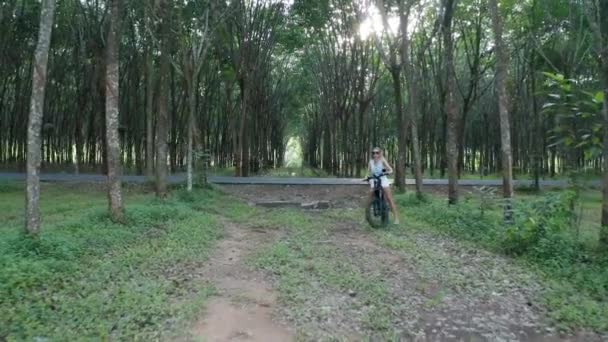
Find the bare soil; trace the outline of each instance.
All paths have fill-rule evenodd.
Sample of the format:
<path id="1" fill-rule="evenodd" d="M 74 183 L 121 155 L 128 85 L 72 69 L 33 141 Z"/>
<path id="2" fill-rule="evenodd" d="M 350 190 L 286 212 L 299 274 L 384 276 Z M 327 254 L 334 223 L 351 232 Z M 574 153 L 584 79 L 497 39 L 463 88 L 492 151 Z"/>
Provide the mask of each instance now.
<path id="1" fill-rule="evenodd" d="M 346 208 L 355 209 L 360 208 L 364 202 L 369 190 L 369 185 L 362 182 L 362 186 L 352 185 L 334 185 L 330 186 L 316 185 L 222 185 L 222 191 L 242 199 L 252 204 L 261 202 L 274 201 L 295 201 L 305 203 L 305 202 L 326 201 L 330 202 L 332 208 Z M 447 196 L 447 187 L 443 186 L 427 186 L 424 191 L 435 194 Z M 475 191 L 473 187 L 461 187 L 461 196 L 471 196 Z M 414 187 L 408 187 L 408 191 L 414 191 Z"/>
<path id="2" fill-rule="evenodd" d="M 231 223 L 225 223 L 225 236 L 217 248 L 217 252 L 212 256 L 207 264 L 201 271 L 201 276 L 217 288 L 218 294 L 208 304 L 205 315 L 194 324 L 191 330 L 190 337 L 194 340 L 202 339 L 209 342 L 232 341 L 282 342 L 293 340 L 292 333 L 289 328 L 273 319 L 273 314 L 276 308 L 276 297 L 270 284 L 266 281 L 264 276 L 248 267 L 245 262 L 252 253 L 276 238 L 277 231 L 259 229 L 251 230 L 239 227 Z"/>
<path id="3" fill-rule="evenodd" d="M 303 185 L 299 186 L 271 185 L 228 185 L 222 186 L 222 190 L 229 194 L 236 196 L 250 203 L 256 203 L 270 201 L 294 201 L 301 202 L 330 201 L 332 208 L 357 208 L 362 204 L 370 186 L 364 184 L 360 186 L 347 185 L 341 186 L 317 186 Z"/>

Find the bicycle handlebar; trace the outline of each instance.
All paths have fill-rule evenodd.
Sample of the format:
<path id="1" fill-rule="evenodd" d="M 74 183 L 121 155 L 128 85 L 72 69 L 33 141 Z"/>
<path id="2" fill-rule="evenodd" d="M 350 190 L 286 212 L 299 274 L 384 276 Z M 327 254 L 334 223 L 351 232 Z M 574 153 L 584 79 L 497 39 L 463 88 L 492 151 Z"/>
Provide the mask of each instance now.
<path id="1" fill-rule="evenodd" d="M 383 173 L 377 176 L 375 175 L 369 176 L 361 181 L 366 182 L 367 182 L 373 179 L 378 179 L 384 176 L 387 176 L 391 174 L 384 172 Z"/>

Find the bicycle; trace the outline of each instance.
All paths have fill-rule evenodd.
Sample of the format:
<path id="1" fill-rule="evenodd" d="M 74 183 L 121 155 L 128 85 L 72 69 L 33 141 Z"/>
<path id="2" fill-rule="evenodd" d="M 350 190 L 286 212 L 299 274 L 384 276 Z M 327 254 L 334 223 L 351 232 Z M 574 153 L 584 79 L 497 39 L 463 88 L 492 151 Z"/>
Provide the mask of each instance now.
<path id="1" fill-rule="evenodd" d="M 369 207 L 366 208 L 366 219 L 370 225 L 374 228 L 379 228 L 386 227 L 389 223 L 389 214 L 390 208 L 384 195 L 384 190 L 381 183 L 381 177 L 389 175 L 383 172 L 382 174 L 378 175 L 373 175 L 363 180 L 363 181 L 368 182 L 371 180 L 374 180 L 374 197 Z"/>

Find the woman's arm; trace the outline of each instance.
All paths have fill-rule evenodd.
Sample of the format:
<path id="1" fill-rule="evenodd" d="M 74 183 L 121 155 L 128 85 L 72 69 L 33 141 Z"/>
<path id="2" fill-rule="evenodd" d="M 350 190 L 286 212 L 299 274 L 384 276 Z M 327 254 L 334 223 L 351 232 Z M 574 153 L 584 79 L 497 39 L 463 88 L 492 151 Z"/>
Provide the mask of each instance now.
<path id="1" fill-rule="evenodd" d="M 383 156 L 383 158 L 382 160 L 384 165 L 386 169 L 386 173 L 391 174 L 393 173 L 393 168 L 391 166 Z"/>

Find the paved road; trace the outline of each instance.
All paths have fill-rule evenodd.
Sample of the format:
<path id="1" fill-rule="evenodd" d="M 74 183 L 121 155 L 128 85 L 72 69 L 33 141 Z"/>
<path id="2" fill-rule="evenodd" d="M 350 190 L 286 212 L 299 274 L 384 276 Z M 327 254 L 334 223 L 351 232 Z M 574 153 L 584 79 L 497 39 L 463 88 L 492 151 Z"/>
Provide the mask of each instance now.
<path id="1" fill-rule="evenodd" d="M 359 178 L 309 178 L 287 177 L 250 177 L 242 178 L 222 176 L 210 176 L 209 181 L 216 184 L 250 184 L 287 185 L 360 185 L 364 184 Z M 50 182 L 104 182 L 106 178 L 102 175 L 94 174 L 81 174 L 77 175 L 66 173 L 41 174 L 41 181 Z M 460 180 L 459 184 L 463 186 L 501 186 L 503 181 L 492 179 L 480 179 L 474 180 L 468 179 L 466 180 Z M 0 181 L 21 181 L 25 179 L 25 173 L 0 173 Z M 568 182 L 563 180 L 542 180 L 540 186 L 551 187 L 564 187 L 568 185 Z M 125 182 L 142 183 L 148 179 L 144 176 L 140 176 L 126 175 L 122 177 Z M 448 185 L 447 179 L 424 179 L 422 184 L 429 185 Z M 185 174 L 176 174 L 169 176 L 169 182 L 174 183 L 185 182 Z M 529 180 L 514 180 L 514 186 L 524 186 L 531 185 L 533 182 Z M 590 186 L 599 187 L 601 183 L 597 180 L 588 182 Z M 407 184 L 412 185 L 415 183 L 413 179 L 407 179 Z"/>

